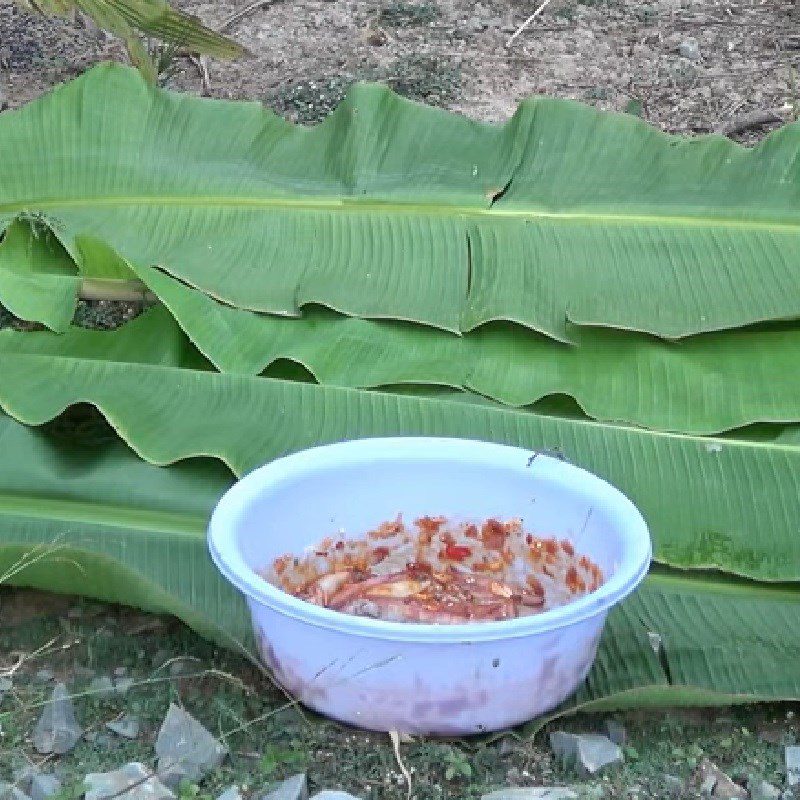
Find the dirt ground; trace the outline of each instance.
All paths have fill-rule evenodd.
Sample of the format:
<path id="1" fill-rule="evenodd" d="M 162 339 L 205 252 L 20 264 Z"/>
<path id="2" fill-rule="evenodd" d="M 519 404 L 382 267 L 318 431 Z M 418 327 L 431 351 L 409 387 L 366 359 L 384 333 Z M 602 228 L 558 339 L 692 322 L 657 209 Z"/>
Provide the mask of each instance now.
<path id="1" fill-rule="evenodd" d="M 522 98 L 538 93 L 579 99 L 603 108 L 636 113 L 668 131 L 692 134 L 714 131 L 755 113 L 774 113 L 774 122 L 749 127 L 738 137 L 752 143 L 769 128 L 794 118 L 798 95 L 796 73 L 800 58 L 800 7 L 788 0 L 551 0 L 533 24 L 508 45 L 511 36 L 540 3 L 517 0 L 367 0 L 311 0 L 303 3 L 273 0 L 251 10 L 224 30 L 248 48 L 252 56 L 234 63 L 210 62 L 208 93 L 220 97 L 257 99 L 293 120 L 312 122 L 327 114 L 354 79 L 384 80 L 402 94 L 485 120 L 505 120 Z M 43 19 L 22 13 L 9 0 L 0 0 L 0 85 L 14 108 L 103 58 L 125 58 L 117 43 L 84 22 Z M 180 1 L 176 4 L 218 28 L 236 11 L 251 4 L 244 0 Z M 187 59 L 179 59 L 169 86 L 202 93 L 200 71 Z"/>

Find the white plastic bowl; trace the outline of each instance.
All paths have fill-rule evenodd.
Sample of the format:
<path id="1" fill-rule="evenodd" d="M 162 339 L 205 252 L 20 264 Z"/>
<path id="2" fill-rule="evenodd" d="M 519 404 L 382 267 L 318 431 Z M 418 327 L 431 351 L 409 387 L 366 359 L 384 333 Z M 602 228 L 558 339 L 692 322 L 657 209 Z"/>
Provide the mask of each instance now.
<path id="1" fill-rule="evenodd" d="M 356 440 L 310 449 L 275 461 L 248 474 L 225 494 L 213 513 L 209 528 L 209 552 L 224 576 L 246 596 L 261 657 L 285 688 L 306 705 L 333 718 L 372 730 L 451 735 L 473 734 L 509 727 L 540 715 L 566 699 L 585 678 L 594 660 L 608 610 L 634 590 L 648 572 L 652 549 L 646 524 L 633 504 L 620 492 L 594 475 L 560 460 L 521 449 L 476 441 L 438 438 L 385 438 Z M 607 580 L 600 589 L 565 606 L 534 616 L 498 622 L 445 625 L 394 623 L 346 615 L 299 600 L 270 585 L 255 572 L 285 552 L 297 552 L 329 535 L 357 538 L 400 512 L 407 522 L 424 515 L 442 515 L 463 520 L 520 517 L 529 533 L 566 537 L 601 567 Z"/>

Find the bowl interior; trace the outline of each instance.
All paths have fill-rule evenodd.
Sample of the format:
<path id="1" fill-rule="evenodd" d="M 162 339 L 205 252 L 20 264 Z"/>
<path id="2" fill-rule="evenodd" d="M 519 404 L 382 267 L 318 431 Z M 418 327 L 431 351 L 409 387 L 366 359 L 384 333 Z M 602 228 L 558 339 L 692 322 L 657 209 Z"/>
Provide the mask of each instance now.
<path id="1" fill-rule="evenodd" d="M 304 548 L 328 536 L 356 538 L 401 512 L 406 523 L 424 515 L 443 515 L 458 521 L 480 521 L 492 516 L 504 520 L 519 516 L 527 533 L 571 539 L 578 551 L 586 554 L 602 568 L 607 579 L 615 574 L 626 557 L 640 560 L 650 544 L 642 540 L 642 530 L 632 531 L 631 511 L 640 523 L 641 519 L 623 495 L 590 474 L 555 459 L 539 456 L 529 465 L 530 452 L 470 442 L 460 448 L 430 440 L 412 446 L 408 443 L 420 440 L 373 440 L 373 447 L 335 450 L 338 446 L 308 451 L 255 471 L 243 481 L 247 491 L 241 491 L 228 511 L 227 526 L 233 547 L 250 570 L 265 569 L 275 557 L 287 552 L 302 553 Z"/>

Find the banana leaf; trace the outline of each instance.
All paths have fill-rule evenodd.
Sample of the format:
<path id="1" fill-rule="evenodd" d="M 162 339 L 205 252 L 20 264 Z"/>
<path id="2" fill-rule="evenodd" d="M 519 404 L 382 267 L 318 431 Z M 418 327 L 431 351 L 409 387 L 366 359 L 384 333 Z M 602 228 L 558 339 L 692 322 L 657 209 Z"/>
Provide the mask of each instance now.
<path id="1" fill-rule="evenodd" d="M 413 323 L 350 317 L 319 307 L 304 309 L 300 318 L 262 314 L 225 305 L 154 267 L 131 265 L 100 241 L 83 236 L 78 239 L 80 254 L 104 287 L 121 284 L 130 270 L 163 303 L 199 349 L 219 371 L 255 374 L 286 358 L 304 366 L 320 384 L 372 389 L 405 384 L 447 386 L 477 393 L 509 406 L 524 407 L 557 395 L 570 395 L 586 415 L 602 421 L 629 423 L 654 429 L 697 434 L 718 433 L 758 422 L 800 422 L 800 382 L 794 368 L 800 341 L 800 327 L 788 325 L 707 334 L 672 343 L 634 332 L 568 325 L 573 344 L 561 344 L 513 323 L 495 322 L 460 336 Z M 47 226 L 38 220 L 13 221 L 0 248 L 0 300 L 18 315 L 64 332 L 75 309 L 78 278 L 77 267 Z"/>
<path id="2" fill-rule="evenodd" d="M 38 425 L 51 420 L 69 406 L 88 402 L 98 407 L 121 437 L 145 460 L 161 466 L 195 456 L 215 456 L 239 475 L 276 456 L 315 444 L 365 436 L 431 434 L 493 440 L 536 449 L 558 450 L 569 460 L 604 477 L 625 492 L 640 507 L 652 530 L 657 561 L 676 568 L 707 568 L 766 581 L 800 580 L 800 538 L 796 524 L 800 516 L 800 449 L 794 444 L 762 440 L 668 434 L 539 411 L 507 409 L 457 392 L 432 397 L 321 386 L 274 378 L 218 374 L 202 363 L 192 345 L 165 308 L 157 306 L 113 333 L 72 328 L 66 333 L 1 331 L 0 336 L 0 407 L 23 423 Z"/>
<path id="3" fill-rule="evenodd" d="M 196 630 L 230 648 L 247 651 L 252 647 L 247 611 L 241 597 L 221 577 L 207 555 L 204 527 L 214 503 L 232 482 L 232 474 L 214 459 L 193 459 L 163 468 L 142 461 L 114 436 L 96 439 L 59 431 L 54 424 L 32 429 L 0 414 L 0 447 L 9 457 L 0 461 L 0 575 L 5 583 L 82 595 L 175 615 Z M 640 706 L 723 704 L 800 698 L 800 678 L 795 667 L 800 653 L 800 588 L 772 586 L 711 576 L 664 572 L 649 576 L 640 590 L 610 614 L 593 670 L 577 693 L 552 714 L 528 726 L 535 731 L 549 718 L 578 710 L 597 711 Z M 649 637 L 658 633 L 661 646 L 654 652 Z"/>
<path id="4" fill-rule="evenodd" d="M 100 241 L 134 266 L 156 265 L 183 282 L 235 307 L 295 317 L 307 304 L 320 304 L 350 316 L 408 321 L 462 333 L 494 320 L 512 321 L 567 342 L 571 337 L 568 323 L 633 330 L 670 338 L 800 317 L 797 275 L 800 252 L 798 183 L 800 128 L 790 124 L 750 151 L 718 136 L 685 139 L 661 134 L 633 116 L 606 114 L 576 103 L 540 98 L 525 101 L 506 125 L 487 125 L 403 100 L 381 85 L 357 85 L 330 118 L 313 128 L 292 125 L 254 104 L 201 99 L 150 88 L 136 71 L 106 63 L 26 107 L 0 117 L 0 226 L 24 212 L 42 215 L 87 279 L 94 268 L 81 254 L 82 237 Z"/>

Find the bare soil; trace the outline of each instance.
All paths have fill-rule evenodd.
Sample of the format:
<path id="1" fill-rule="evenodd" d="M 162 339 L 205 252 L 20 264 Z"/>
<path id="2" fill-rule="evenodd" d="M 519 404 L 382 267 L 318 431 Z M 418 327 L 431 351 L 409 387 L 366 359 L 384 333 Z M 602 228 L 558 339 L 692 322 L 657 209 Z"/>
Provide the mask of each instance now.
<path id="1" fill-rule="evenodd" d="M 509 46 L 507 41 L 540 3 L 517 0 L 309 0 L 301 3 L 273 0 L 253 9 L 225 29 L 253 54 L 240 62 L 209 62 L 209 86 L 204 91 L 198 67 L 187 59 L 177 59 L 169 86 L 220 97 L 257 99 L 295 121 L 314 122 L 332 110 L 352 80 L 383 80 L 407 96 L 485 120 L 500 121 L 510 117 L 520 99 L 538 93 L 581 100 L 603 108 L 636 113 L 667 131 L 691 134 L 711 132 L 756 113 L 773 112 L 774 122 L 748 126 L 738 138 L 751 143 L 769 129 L 794 118 L 798 97 L 795 72 L 800 61 L 800 8 L 791 0 L 556 0 Z M 11 107 L 19 106 L 59 82 L 69 79 L 100 59 L 126 57 L 119 44 L 83 20 L 47 19 L 22 13 L 8 0 L 0 0 L 0 84 Z M 178 0 L 176 4 L 217 28 L 248 2 Z"/>

